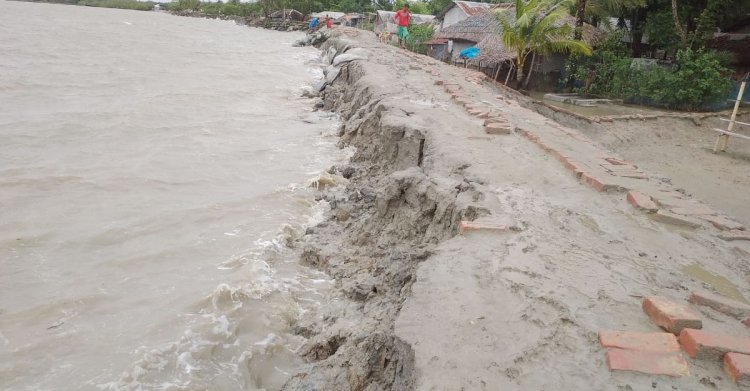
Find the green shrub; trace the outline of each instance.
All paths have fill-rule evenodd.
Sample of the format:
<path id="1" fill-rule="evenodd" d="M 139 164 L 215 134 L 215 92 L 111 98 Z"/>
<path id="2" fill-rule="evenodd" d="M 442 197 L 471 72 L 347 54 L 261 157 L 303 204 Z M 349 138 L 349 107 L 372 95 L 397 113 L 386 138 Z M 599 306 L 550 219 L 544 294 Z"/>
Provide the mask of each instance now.
<path id="1" fill-rule="evenodd" d="M 409 50 L 417 53 L 426 54 L 426 46 L 421 43 L 432 39 L 434 33 L 433 26 L 425 24 L 423 25 L 412 25 L 408 27 L 409 35 L 405 43 L 406 48 Z"/>
<path id="2" fill-rule="evenodd" d="M 627 57 L 614 46 L 605 46 L 597 50 L 589 61 L 579 59 L 577 63 L 570 62 L 568 68 L 572 79 L 576 81 L 575 91 L 597 96 L 622 99 L 628 102 L 682 110 L 713 109 L 723 107 L 730 87 L 729 76 L 730 71 L 725 65 L 726 55 L 710 51 L 685 49 L 678 51 L 675 64 L 668 68 L 657 64 L 650 66 L 640 66 L 632 59 Z"/>

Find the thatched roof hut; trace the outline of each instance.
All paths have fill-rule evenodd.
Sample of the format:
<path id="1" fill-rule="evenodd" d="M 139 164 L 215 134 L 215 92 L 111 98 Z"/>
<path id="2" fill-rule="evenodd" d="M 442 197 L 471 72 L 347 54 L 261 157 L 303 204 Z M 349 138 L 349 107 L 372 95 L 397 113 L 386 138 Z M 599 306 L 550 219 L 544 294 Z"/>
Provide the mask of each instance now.
<path id="1" fill-rule="evenodd" d="M 495 14 L 504 11 L 511 22 L 514 18 L 515 7 L 511 4 L 499 4 L 490 10 L 479 13 L 444 29 L 436 34 L 434 38 L 447 39 L 457 41 L 468 41 L 480 48 L 480 54 L 475 60 L 487 64 L 495 64 L 514 59 L 516 55 L 515 51 L 509 49 L 504 46 L 500 39 L 502 28 Z M 584 24 L 582 39 L 593 47 L 603 38 L 603 31 L 589 24 Z M 575 28 L 575 20 L 574 16 L 568 16 L 563 22 Z M 454 56 L 459 55 L 455 52 Z"/>
<path id="2" fill-rule="evenodd" d="M 275 19 L 295 20 L 300 21 L 304 20 L 304 15 L 300 12 L 296 10 L 292 9 L 285 9 L 283 10 L 278 10 L 274 12 L 269 15 L 270 18 Z"/>

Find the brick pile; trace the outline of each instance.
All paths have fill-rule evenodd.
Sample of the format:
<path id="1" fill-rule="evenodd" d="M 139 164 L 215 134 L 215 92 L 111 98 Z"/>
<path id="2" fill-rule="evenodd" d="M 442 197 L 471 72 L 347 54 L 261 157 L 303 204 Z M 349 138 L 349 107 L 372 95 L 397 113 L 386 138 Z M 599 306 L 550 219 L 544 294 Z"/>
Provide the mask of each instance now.
<path id="1" fill-rule="evenodd" d="M 653 322 L 666 332 L 646 333 L 623 331 L 600 331 L 599 336 L 600 345 L 606 349 L 607 366 L 613 371 L 632 371 L 648 374 L 681 377 L 689 374 L 688 364 L 680 350 L 692 359 L 703 360 L 723 361 L 724 369 L 733 381 L 742 387 L 750 387 L 750 338 L 723 334 L 702 329 L 703 323 L 699 315 L 688 303 L 704 306 L 738 319 L 744 319 L 750 325 L 750 305 L 712 294 L 693 292 L 687 303 L 660 296 L 646 296 L 642 302 L 643 311 Z"/>

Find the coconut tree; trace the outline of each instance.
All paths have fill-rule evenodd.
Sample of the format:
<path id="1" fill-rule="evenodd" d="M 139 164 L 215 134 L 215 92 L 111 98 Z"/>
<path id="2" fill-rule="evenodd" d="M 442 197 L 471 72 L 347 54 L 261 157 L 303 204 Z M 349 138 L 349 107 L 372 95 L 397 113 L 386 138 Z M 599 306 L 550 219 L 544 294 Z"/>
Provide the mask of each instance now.
<path id="1" fill-rule="evenodd" d="M 517 86 L 520 87 L 523 80 L 525 66 L 527 58 L 531 55 L 531 65 L 532 69 L 537 53 L 562 53 L 586 55 L 591 55 L 591 48 L 584 42 L 572 38 L 572 27 L 567 23 L 568 15 L 568 10 L 572 0 L 515 0 L 515 9 L 502 10 L 496 14 L 501 26 L 501 40 L 506 47 L 516 52 L 516 59 L 515 59 Z M 528 85 L 528 77 L 523 88 Z"/>

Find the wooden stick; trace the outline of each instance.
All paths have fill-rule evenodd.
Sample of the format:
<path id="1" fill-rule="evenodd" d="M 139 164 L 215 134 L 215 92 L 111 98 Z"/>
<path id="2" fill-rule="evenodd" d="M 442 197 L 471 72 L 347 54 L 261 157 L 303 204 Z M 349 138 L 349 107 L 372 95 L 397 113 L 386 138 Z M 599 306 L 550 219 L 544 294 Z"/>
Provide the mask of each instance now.
<path id="1" fill-rule="evenodd" d="M 740 104 L 740 102 L 744 94 L 746 83 L 747 82 L 743 81 L 740 86 L 737 99 L 735 103 L 731 117 L 728 126 L 727 131 L 730 132 L 733 130 L 734 124 L 736 121 L 736 117 Z M 724 134 L 718 136 L 714 146 L 714 154 L 718 150 L 724 152 L 728 146 L 729 136 L 730 135 Z"/>

